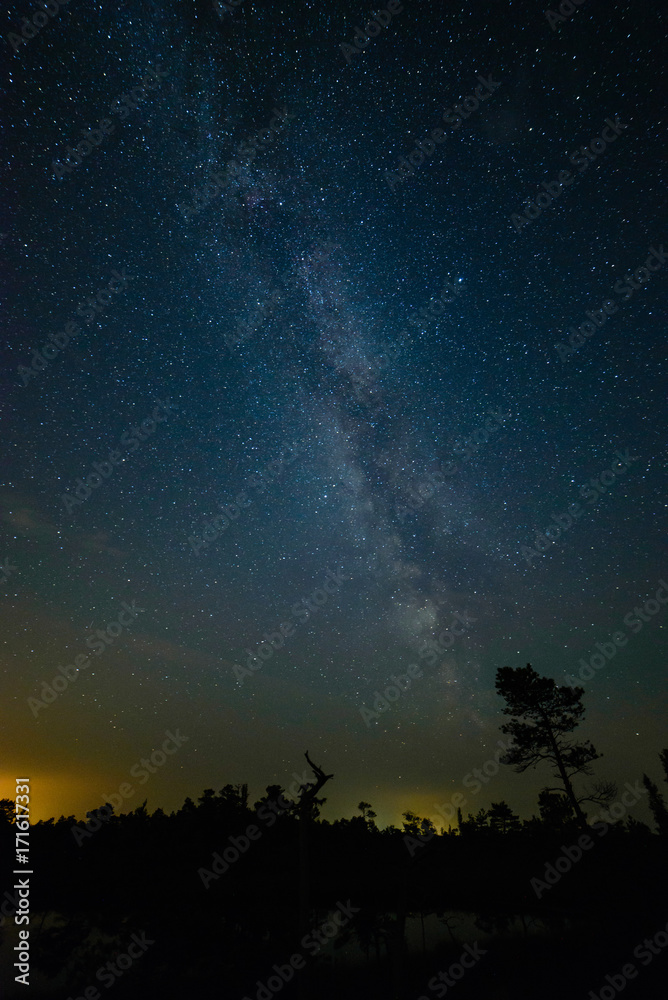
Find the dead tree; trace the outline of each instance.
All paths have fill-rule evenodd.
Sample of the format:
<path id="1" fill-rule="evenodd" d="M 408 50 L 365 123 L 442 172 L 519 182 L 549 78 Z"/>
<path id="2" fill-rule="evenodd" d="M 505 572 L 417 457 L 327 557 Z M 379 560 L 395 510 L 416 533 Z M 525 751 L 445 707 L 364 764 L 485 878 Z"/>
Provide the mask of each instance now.
<path id="1" fill-rule="evenodd" d="M 318 793 L 327 781 L 332 779 L 335 775 L 328 775 L 320 768 L 313 763 L 306 751 L 305 755 L 307 762 L 312 769 L 316 780 L 300 786 L 300 795 L 298 803 L 300 876 L 299 883 L 299 930 L 300 940 L 308 931 L 310 893 L 309 892 L 309 840 L 310 822 L 317 804 L 316 800 Z"/>
<path id="2" fill-rule="evenodd" d="M 297 805 L 299 824 L 299 936 L 300 942 L 310 929 L 309 922 L 310 905 L 309 850 L 309 841 L 310 823 L 318 803 L 317 798 L 318 793 L 328 780 L 332 779 L 334 775 L 326 773 L 313 763 L 306 751 L 305 755 L 307 762 L 314 772 L 315 780 L 300 786 L 300 795 Z M 308 968 L 301 976 L 302 987 L 300 991 L 303 997 L 307 995 L 308 985 Z"/>

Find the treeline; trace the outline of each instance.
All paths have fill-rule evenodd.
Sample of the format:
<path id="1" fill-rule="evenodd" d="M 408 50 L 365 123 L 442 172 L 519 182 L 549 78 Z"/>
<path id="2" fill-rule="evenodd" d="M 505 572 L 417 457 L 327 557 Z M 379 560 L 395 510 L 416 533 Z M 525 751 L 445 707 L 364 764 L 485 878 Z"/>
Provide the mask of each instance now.
<path id="1" fill-rule="evenodd" d="M 497 688 L 512 719 L 500 728 L 511 739 L 501 763 L 520 771 L 549 764 L 555 784 L 540 791 L 536 815 L 522 821 L 503 800 L 437 830 L 430 819 L 405 811 L 402 826 L 379 829 L 371 803 L 361 800 L 355 816 L 329 821 L 321 818 L 322 791 L 331 777 L 305 755 L 314 776 L 286 792 L 275 783 L 251 806 L 246 783 L 205 789 L 195 804 L 189 797 L 178 811 L 149 813 L 145 802 L 129 813 L 117 814 L 112 803 L 87 813 L 85 824 L 64 816 L 31 826 L 31 906 L 36 927 L 30 944 L 33 966 L 54 979 L 54 997 L 95 997 L 96 984 L 112 980 L 117 998 L 224 995 L 241 1000 L 270 1000 L 276 993 L 301 1000 L 379 996 L 393 1000 L 411 1000 L 430 991 L 435 962 L 454 969 L 464 944 L 484 957 L 457 987 L 458 1000 L 490 994 L 504 1000 L 524 994 L 529 979 L 532 996 L 582 995 L 645 939 L 656 945 L 666 926 L 668 814 L 660 789 L 648 776 L 619 790 L 611 781 L 579 787 L 599 755 L 589 741 L 576 742 L 570 735 L 583 718 L 582 689 L 561 687 L 527 667 L 497 671 Z M 0 845 L 4 861 L 3 914 L 7 918 L 19 904 L 13 895 L 14 802 L 0 803 Z M 658 960 L 633 987 L 636 997 L 659 995 Z M 631 815 L 634 805 L 646 800 L 655 829 Z M 417 924 L 422 928 L 422 949 L 408 948 L 408 931 Z M 457 930 L 456 913 L 467 913 L 468 941 Z M 425 927 L 441 921 L 443 934 L 429 943 Z M 354 945 L 359 964 L 340 957 Z M 668 749 L 659 755 L 668 782 Z M 471 921 L 485 944 L 470 938 Z"/>
<path id="2" fill-rule="evenodd" d="M 87 813 L 88 830 L 72 816 L 38 823 L 31 828 L 32 864 L 39 877 L 33 879 L 32 912 L 54 915 L 34 937 L 33 963 L 49 975 L 64 975 L 73 998 L 83 992 L 109 957 L 122 952 L 133 933 L 145 932 L 154 943 L 124 983 L 117 982 L 118 996 L 150 991 L 151 995 L 176 996 L 181 989 L 209 991 L 220 980 L 230 985 L 230 996 L 255 998 L 254 979 L 294 953 L 301 939 L 299 895 L 304 873 L 298 802 L 290 802 L 276 784 L 250 807 L 247 785 L 227 785 L 218 792 L 207 788 L 195 803 L 189 797 L 177 812 L 147 811 L 146 803 L 120 816 L 110 807 Z M 321 797 L 310 806 L 307 869 L 310 926 L 317 927 L 337 905 L 351 903 L 357 911 L 337 935 L 334 947 L 355 941 L 365 958 L 366 975 L 396 977 L 398 956 L 404 957 L 401 975 L 411 977 L 405 943 L 406 920 L 435 913 L 447 923 L 447 912 L 462 910 L 476 914 L 476 927 L 501 934 L 519 921 L 526 927 L 533 920 L 561 941 L 571 921 L 584 919 L 618 934 L 620 915 L 642 914 L 645 921 L 660 920 L 666 896 L 666 829 L 658 833 L 630 816 L 610 823 L 604 837 L 592 834 L 592 849 L 578 848 L 583 833 L 564 796 L 542 792 L 537 816 L 521 822 L 504 801 L 461 819 L 459 827 L 437 832 L 429 820 L 406 811 L 402 828 L 379 829 L 371 804 L 362 801 L 355 816 L 331 821 L 320 818 Z M 12 803 L 2 803 L 0 834 L 5 859 L 12 855 Z M 313 977 L 331 973 L 331 959 L 318 952 L 311 959 Z M 654 809 L 661 808 L 662 798 L 654 786 Z M 11 874 L 5 880 L 11 898 Z"/>

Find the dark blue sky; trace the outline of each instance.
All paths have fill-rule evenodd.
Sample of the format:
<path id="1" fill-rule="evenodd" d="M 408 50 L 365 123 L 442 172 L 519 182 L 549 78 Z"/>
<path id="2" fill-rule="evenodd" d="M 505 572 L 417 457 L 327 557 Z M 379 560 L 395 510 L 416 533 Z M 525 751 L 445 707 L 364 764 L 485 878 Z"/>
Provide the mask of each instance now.
<path id="1" fill-rule="evenodd" d="M 189 740 L 145 788 L 150 807 L 174 808 L 206 787 L 247 780 L 253 794 L 302 772 L 303 750 L 334 775 L 324 815 L 351 814 L 361 797 L 373 803 L 382 822 L 396 822 L 407 807 L 427 814 L 493 754 L 503 719 L 493 682 L 498 667 L 531 665 L 562 684 L 621 629 L 629 641 L 583 685 L 588 713 L 582 731 L 605 756 L 595 773 L 624 783 L 656 772 L 665 716 L 665 605 L 636 628 L 623 618 L 652 598 L 668 575 L 665 539 L 665 200 L 664 13 L 589 0 L 553 31 L 543 11 L 518 4 L 446 10 L 409 2 L 358 55 L 346 49 L 373 10 L 353 5 L 243 3 L 231 14 L 208 2 L 87 4 L 72 0 L 23 44 L 8 39 L 34 7 L 17 2 L 3 18 L 5 131 L 3 237 L 1 560 L 7 560 L 0 679 L 7 719 L 4 782 L 29 771 L 41 791 L 44 816 L 91 809 L 177 726 Z M 503 798 L 528 817 L 549 774 L 514 775 L 505 768 L 470 808 Z M 374 721 L 360 711 L 414 662 L 423 673 Z M 90 660 L 48 706 L 29 706 L 63 666 L 88 653 Z M 607 301 L 615 305 L 572 355 L 555 348 Z M 122 620 L 123 605 L 141 609 L 100 652 L 94 633 Z M 529 553 L 556 515 L 562 527 Z M 453 125 L 453 107 L 468 98 L 467 118 Z M 541 193 L 522 228 L 512 222 Z M 495 81 L 477 108 L 480 78 Z M 446 635 L 436 658 L 426 647 Z"/>

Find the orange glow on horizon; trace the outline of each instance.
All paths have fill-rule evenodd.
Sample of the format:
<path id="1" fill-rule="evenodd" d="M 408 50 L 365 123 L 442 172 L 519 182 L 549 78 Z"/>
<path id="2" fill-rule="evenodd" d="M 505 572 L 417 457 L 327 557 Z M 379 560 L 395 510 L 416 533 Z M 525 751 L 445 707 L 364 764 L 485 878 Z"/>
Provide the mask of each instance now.
<path id="1" fill-rule="evenodd" d="M 90 777 L 45 771 L 35 772 L 31 770 L 24 774 L 9 774 L 5 772 L 0 774 L 0 798 L 16 800 L 16 778 L 28 778 L 30 787 L 29 816 L 31 824 L 52 818 L 56 820 L 62 815 L 74 815 L 78 818 L 84 818 L 86 811 L 104 803 L 97 802 L 95 794 L 90 792 L 100 783 Z"/>

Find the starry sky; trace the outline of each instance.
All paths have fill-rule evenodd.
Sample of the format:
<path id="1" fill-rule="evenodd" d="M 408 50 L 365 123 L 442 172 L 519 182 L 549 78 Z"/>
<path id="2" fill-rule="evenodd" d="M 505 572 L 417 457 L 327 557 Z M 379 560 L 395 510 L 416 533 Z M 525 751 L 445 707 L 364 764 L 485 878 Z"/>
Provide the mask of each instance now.
<path id="1" fill-rule="evenodd" d="M 595 776 L 622 782 L 660 776 L 656 754 L 665 744 L 667 606 L 653 600 L 668 572 L 666 553 L 665 406 L 666 180 L 663 45 L 666 15 L 650 6 L 587 0 L 559 22 L 529 3 L 446 5 L 408 0 L 356 50 L 373 8 L 351 2 L 225 5 L 202 0 L 68 3 L 31 28 L 36 5 L 20 0 L 2 14 L 4 131 L 0 250 L 3 291 L 0 526 L 0 680 L 4 718 L 0 795 L 12 795 L 15 776 L 30 776 L 35 819 L 96 809 L 174 731 L 187 738 L 127 802 L 172 810 L 207 787 L 248 781 L 252 803 L 273 781 L 286 787 L 304 770 L 304 750 L 335 779 L 328 784 L 324 817 L 351 816 L 361 798 L 371 802 L 384 826 L 410 808 L 428 816 L 494 753 L 505 716 L 493 683 L 498 667 L 526 665 L 563 683 L 621 628 L 629 641 L 583 685 L 588 716 L 581 731 L 604 755 Z M 502 769 L 463 811 L 504 799 L 527 818 L 549 774 Z M 423 673 L 372 718 L 375 697 L 415 663 Z M 644 620 L 624 617 L 651 601 Z"/>

